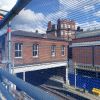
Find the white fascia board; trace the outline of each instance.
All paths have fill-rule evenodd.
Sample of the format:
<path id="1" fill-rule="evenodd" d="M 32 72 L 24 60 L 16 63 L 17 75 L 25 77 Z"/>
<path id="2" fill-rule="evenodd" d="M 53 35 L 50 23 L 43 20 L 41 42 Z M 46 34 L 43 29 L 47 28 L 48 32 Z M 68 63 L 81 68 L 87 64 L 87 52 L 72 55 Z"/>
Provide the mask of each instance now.
<path id="1" fill-rule="evenodd" d="M 33 71 L 45 69 L 54 68 L 58 67 L 67 66 L 67 61 L 63 61 L 65 62 L 60 62 L 50 63 L 36 64 L 30 65 L 20 66 L 14 67 L 13 71 L 15 71 L 12 73 L 19 73 L 24 72 Z"/>
<path id="2" fill-rule="evenodd" d="M 86 42 L 76 43 L 71 43 L 73 44 L 69 46 L 71 47 L 75 47 L 86 46 L 93 46 L 100 45 L 100 41 L 94 41 L 90 42 Z"/>

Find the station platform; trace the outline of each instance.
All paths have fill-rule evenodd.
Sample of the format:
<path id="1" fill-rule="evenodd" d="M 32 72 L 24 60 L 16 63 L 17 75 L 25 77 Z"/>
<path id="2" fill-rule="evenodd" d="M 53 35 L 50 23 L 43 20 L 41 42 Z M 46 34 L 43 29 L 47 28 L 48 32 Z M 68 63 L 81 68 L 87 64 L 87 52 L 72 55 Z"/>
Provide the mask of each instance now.
<path id="1" fill-rule="evenodd" d="M 63 89 L 62 87 L 60 88 L 61 87 L 51 86 L 46 86 L 53 89 L 67 92 L 67 91 L 72 93 L 81 97 L 86 98 L 86 100 L 100 100 L 100 96 L 97 96 L 86 91 L 84 93 L 82 89 L 78 88 L 75 89 L 75 87 L 64 84 Z"/>

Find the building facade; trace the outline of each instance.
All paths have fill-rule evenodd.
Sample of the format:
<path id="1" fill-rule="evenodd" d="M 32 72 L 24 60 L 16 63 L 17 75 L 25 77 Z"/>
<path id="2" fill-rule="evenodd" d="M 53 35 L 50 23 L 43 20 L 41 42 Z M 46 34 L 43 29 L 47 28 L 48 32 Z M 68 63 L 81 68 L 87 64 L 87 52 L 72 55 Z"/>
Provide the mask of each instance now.
<path id="1" fill-rule="evenodd" d="M 57 24 L 57 25 L 51 23 L 51 21 L 48 22 L 47 34 L 48 34 L 54 37 L 60 37 L 65 39 L 68 40 L 73 41 L 71 40 L 75 38 L 75 22 L 73 20 L 63 19 L 58 19 Z"/>
<path id="2" fill-rule="evenodd" d="M 32 81 L 30 79 L 29 81 L 28 78 L 32 79 L 33 75 L 31 77 L 30 73 L 35 73 L 33 72 L 36 71 L 40 71 L 42 74 L 42 70 L 44 74 L 45 72 L 48 77 L 48 74 L 46 70 L 51 70 L 49 71 L 51 76 L 56 75 L 61 76 L 64 80 L 64 82 L 67 82 L 68 80 L 67 60 L 68 49 L 67 51 L 68 42 L 65 40 L 61 38 L 49 37 L 49 36 L 45 34 L 41 34 L 37 33 L 29 32 L 19 30 L 17 31 L 13 31 L 11 34 L 11 45 L 12 43 L 11 49 L 12 47 L 11 52 L 12 72 L 17 75 L 21 75 L 21 76 L 24 81 L 27 80 L 28 80 L 27 83 L 28 82 Z M 6 67 L 7 69 L 8 57 L 8 34 L 5 34 L 0 37 L 0 57 L 0 63 Z M 52 73 L 53 71 L 53 75 Z M 28 75 L 30 76 L 27 76 Z"/>
<path id="3" fill-rule="evenodd" d="M 53 38 L 45 37 L 44 35 L 30 32 L 19 31 L 15 31 L 13 32 L 12 33 L 12 60 L 14 60 L 14 64 L 17 65 L 29 64 L 40 63 L 53 62 L 62 61 L 66 61 L 67 59 L 67 47 L 68 43 L 66 43 L 66 41 L 62 39 L 58 38 Z M 1 54 L 2 55 L 0 61 L 3 62 L 7 61 L 7 35 L 3 35 L 1 38 L 2 47 Z"/>
<path id="4" fill-rule="evenodd" d="M 99 62 L 100 58 L 100 30 L 93 30 L 95 31 L 83 32 L 77 33 L 76 38 L 77 39 L 74 39 L 71 46 L 72 48 L 72 53 L 73 57 L 72 57 L 74 64 L 74 66 L 81 75 L 82 73 L 87 76 L 95 77 L 99 78 L 97 77 L 100 77 L 100 60 Z"/>

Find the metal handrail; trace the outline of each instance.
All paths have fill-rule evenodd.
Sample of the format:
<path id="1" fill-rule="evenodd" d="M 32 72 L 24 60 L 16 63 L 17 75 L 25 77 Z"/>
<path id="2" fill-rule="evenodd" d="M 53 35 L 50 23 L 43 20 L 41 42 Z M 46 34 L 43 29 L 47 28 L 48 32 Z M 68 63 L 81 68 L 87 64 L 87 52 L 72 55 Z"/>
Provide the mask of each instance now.
<path id="1" fill-rule="evenodd" d="M 0 90 L 5 97 L 9 99 L 6 100 L 15 100 L 11 93 L 5 88 L 1 82 L 0 83 Z"/>
<path id="2" fill-rule="evenodd" d="M 60 99 L 56 96 L 50 93 L 48 93 L 45 91 L 39 88 L 28 83 L 13 75 L 2 69 L 0 69 L 0 75 L 1 77 L 6 78 L 14 84 L 20 89 L 30 96 L 31 97 L 37 100 L 49 100 L 47 99 L 52 100 L 56 100 Z M 10 100 L 9 97 L 8 100 Z"/>
<path id="3" fill-rule="evenodd" d="M 18 0 L 18 1 L 14 7 L 13 7 L 11 11 L 7 13 L 7 14 L 1 22 L 0 25 L 0 29 L 4 27 L 8 22 L 9 24 L 10 19 L 11 21 L 23 8 L 32 0 Z"/>

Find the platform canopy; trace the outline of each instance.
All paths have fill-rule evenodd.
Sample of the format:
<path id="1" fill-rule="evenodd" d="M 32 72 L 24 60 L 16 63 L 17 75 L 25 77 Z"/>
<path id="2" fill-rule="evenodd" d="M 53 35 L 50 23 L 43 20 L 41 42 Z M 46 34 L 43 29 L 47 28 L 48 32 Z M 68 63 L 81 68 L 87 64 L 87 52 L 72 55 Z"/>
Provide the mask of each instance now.
<path id="1" fill-rule="evenodd" d="M 10 8 L 6 9 L 6 10 L 2 8 L 0 8 L 0 29 L 1 29 L 11 20 L 25 7 L 31 0 L 15 0 L 15 4 L 11 5 L 14 7 Z M 11 2 L 13 1 L 9 0 L 7 1 Z M 7 3 L 6 2 L 6 4 L 7 4 Z M 4 3 L 4 5 L 5 5 L 5 4 Z"/>

